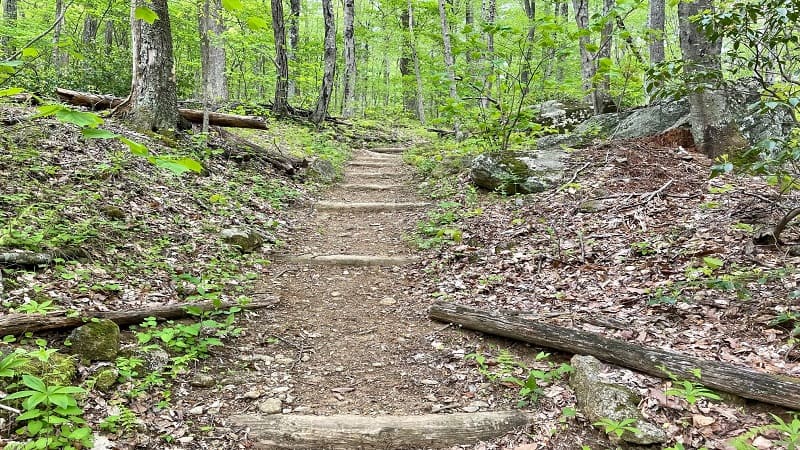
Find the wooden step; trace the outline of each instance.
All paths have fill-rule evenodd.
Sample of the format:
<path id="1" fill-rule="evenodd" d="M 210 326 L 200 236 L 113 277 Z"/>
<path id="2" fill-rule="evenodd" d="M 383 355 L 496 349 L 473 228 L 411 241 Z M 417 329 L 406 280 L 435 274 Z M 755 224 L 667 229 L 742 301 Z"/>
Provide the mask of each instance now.
<path id="1" fill-rule="evenodd" d="M 408 149 L 401 147 L 381 147 L 379 148 L 372 148 L 368 150 L 375 153 L 390 154 L 401 154 Z"/>
<path id="2" fill-rule="evenodd" d="M 397 184 L 341 184 L 341 188 L 350 190 L 383 191 L 402 189 L 406 187 L 405 185 Z"/>
<path id="3" fill-rule="evenodd" d="M 419 258 L 406 256 L 363 255 L 333 254 L 335 255 L 277 255 L 270 257 L 274 261 L 278 261 L 298 264 L 321 265 L 348 266 L 397 266 L 409 264 L 416 262 Z"/>
<path id="4" fill-rule="evenodd" d="M 395 162 L 387 162 L 371 161 L 359 160 L 355 160 L 348 163 L 348 166 L 353 167 L 383 168 L 396 167 L 401 167 L 404 165 L 401 161 Z"/>
<path id="5" fill-rule="evenodd" d="M 321 201 L 316 203 L 315 208 L 320 211 L 333 211 L 356 212 L 373 212 L 394 211 L 411 210 L 423 208 L 430 206 L 430 203 L 422 202 L 351 202 L 337 202 Z"/>

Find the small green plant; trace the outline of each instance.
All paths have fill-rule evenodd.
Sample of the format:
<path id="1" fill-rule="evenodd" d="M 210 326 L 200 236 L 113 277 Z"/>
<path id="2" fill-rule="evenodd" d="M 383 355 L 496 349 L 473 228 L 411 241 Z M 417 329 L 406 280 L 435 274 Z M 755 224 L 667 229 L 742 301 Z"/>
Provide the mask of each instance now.
<path id="1" fill-rule="evenodd" d="M 785 328 L 789 333 L 788 345 L 795 347 L 797 344 L 800 340 L 800 313 L 793 311 L 785 311 L 772 319 L 768 322 L 768 326 Z M 796 299 L 800 293 L 795 291 L 790 294 L 790 298 Z"/>
<path id="2" fill-rule="evenodd" d="M 638 241 L 640 242 L 635 242 L 631 244 L 631 249 L 634 254 L 641 256 L 645 256 L 656 253 L 656 250 L 650 242 L 646 241 Z"/>
<path id="3" fill-rule="evenodd" d="M 520 362 L 507 350 L 502 350 L 494 361 L 490 361 L 483 355 L 479 353 L 472 353 L 465 356 L 466 359 L 474 360 L 478 366 L 479 373 L 492 382 L 498 381 L 518 386 L 519 401 L 518 406 L 523 407 L 530 403 L 536 402 L 542 391 L 542 386 L 546 385 L 572 371 L 572 367 L 565 363 L 558 365 L 548 361 L 548 370 L 531 369 Z M 541 352 L 535 356 L 536 361 L 546 360 L 550 355 L 549 353 Z M 524 379 L 516 375 L 527 374 Z"/>
<path id="4" fill-rule="evenodd" d="M 604 432 L 609 435 L 613 434 L 619 439 L 625 432 L 636 433 L 641 431 L 633 425 L 636 421 L 636 419 L 627 418 L 619 421 L 616 421 L 609 418 L 604 418 L 599 421 L 592 424 L 593 426 L 603 427 Z"/>
<path id="5" fill-rule="evenodd" d="M 673 387 L 667 389 L 665 393 L 667 395 L 676 396 L 685 399 L 690 405 L 694 405 L 699 399 L 704 398 L 714 400 L 721 400 L 721 397 L 713 391 L 698 383 L 687 380 L 682 380 L 672 373 L 664 366 L 658 367 L 673 381 Z M 697 380 L 701 380 L 701 373 L 700 369 L 694 369 L 690 371 Z"/>
<path id="6" fill-rule="evenodd" d="M 793 414 L 790 421 L 786 421 L 777 415 L 771 414 L 773 422 L 764 426 L 756 427 L 750 429 L 742 435 L 735 438 L 731 441 L 731 445 L 737 450 L 756 450 L 755 446 L 751 445 L 748 441 L 759 435 L 770 432 L 776 432 L 780 434 L 782 440 L 774 442 L 788 450 L 800 450 L 800 418 L 797 414 Z"/>
<path id="7" fill-rule="evenodd" d="M 46 314 L 53 311 L 59 309 L 51 303 L 53 303 L 52 299 L 43 300 L 40 302 L 34 299 L 30 299 L 30 300 L 12 309 L 15 310 L 14 311 L 27 314 Z"/>
<path id="8" fill-rule="evenodd" d="M 136 415 L 136 413 L 124 405 L 119 404 L 115 405 L 119 412 L 108 416 L 99 425 L 100 429 L 112 433 L 124 433 L 136 430 L 140 423 Z"/>

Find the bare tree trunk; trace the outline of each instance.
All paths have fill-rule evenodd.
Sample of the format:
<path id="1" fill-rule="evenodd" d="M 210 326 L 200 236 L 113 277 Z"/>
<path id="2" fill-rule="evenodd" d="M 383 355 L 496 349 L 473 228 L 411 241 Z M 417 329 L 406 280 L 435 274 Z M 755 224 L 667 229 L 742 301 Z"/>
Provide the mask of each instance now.
<path id="1" fill-rule="evenodd" d="M 700 77 L 704 85 L 712 85 L 722 77 L 721 62 L 721 41 L 712 42 L 690 21 L 691 17 L 707 9 L 713 10 L 713 0 L 699 0 L 690 3 L 680 2 L 678 6 L 680 37 L 680 45 L 685 63 L 684 70 L 689 79 L 690 125 L 695 144 L 698 150 L 712 158 L 726 153 L 734 154 L 748 146 L 736 125 L 730 118 L 732 114 L 722 91 L 696 85 L 697 81 L 690 79 Z"/>
<path id="2" fill-rule="evenodd" d="M 225 28 L 221 16 L 221 0 L 203 0 L 199 17 L 199 27 L 201 51 L 202 83 L 204 96 L 212 105 L 228 99 L 228 95 L 226 71 L 226 54 L 222 36 Z"/>
<path id="3" fill-rule="evenodd" d="M 414 18 L 412 0 L 408 0 L 408 14 L 409 20 L 408 24 L 410 44 L 411 51 L 414 64 L 414 73 L 416 81 L 416 116 L 419 121 L 424 124 L 425 120 L 424 108 L 423 89 L 419 60 L 416 45 L 416 38 L 414 32 Z"/>
<path id="4" fill-rule="evenodd" d="M 459 98 L 456 83 L 454 68 L 454 61 L 451 43 L 449 26 L 447 16 L 445 0 L 438 0 L 438 5 L 440 16 L 443 45 L 445 66 L 449 81 L 449 91 L 451 99 L 454 103 L 459 103 Z M 458 118 L 455 116 L 453 124 L 457 140 L 461 138 L 460 122 Z"/>
<path id="5" fill-rule="evenodd" d="M 167 0 L 132 0 L 131 5 L 131 31 L 133 60 L 131 93 L 123 110 L 135 126 L 146 130 L 159 131 L 174 130 L 178 124 L 177 88 L 174 76 L 173 50 Z M 147 7 L 157 14 L 158 18 L 151 24 L 135 17 L 135 11 L 138 6 Z"/>
<path id="6" fill-rule="evenodd" d="M 585 98 L 586 102 L 594 106 L 596 102 L 594 97 L 593 80 L 596 73 L 596 66 L 594 57 L 587 47 L 591 44 L 591 37 L 587 34 L 582 34 L 579 39 L 579 47 L 581 59 L 581 65 L 582 87 L 585 94 Z M 573 0 L 573 4 L 577 26 L 582 30 L 587 30 L 589 22 L 588 0 Z"/>
<path id="7" fill-rule="evenodd" d="M 610 16 L 615 6 L 616 0 L 604 0 L 603 13 L 606 21 L 602 30 L 601 29 L 600 47 L 595 59 L 595 64 L 599 65 L 601 59 L 610 59 L 613 41 L 613 26 L 614 22 Z M 595 114 L 606 112 L 607 105 L 611 104 L 610 93 L 610 77 L 608 73 L 605 73 L 600 80 L 596 81 L 594 86 L 593 107 Z"/>
<path id="8" fill-rule="evenodd" d="M 406 9 L 400 13 L 400 17 L 402 32 L 402 43 L 401 56 L 399 60 L 399 69 L 401 74 L 401 78 L 404 110 L 410 112 L 415 112 L 415 101 L 414 88 L 412 83 L 413 71 L 413 59 L 411 53 L 411 43 L 409 35 L 410 31 L 410 22 L 409 11 Z"/>
<path id="9" fill-rule="evenodd" d="M 343 105 L 342 112 L 343 117 L 348 118 L 352 117 L 354 112 L 355 94 L 355 88 L 357 76 L 354 31 L 354 0 L 344 0 L 344 53 L 343 57 L 345 65 L 343 84 L 343 97 L 342 101 Z"/>
<path id="10" fill-rule="evenodd" d="M 384 107 L 388 107 L 390 103 L 390 78 L 391 72 L 390 61 L 387 53 L 384 57 L 383 66 L 383 82 L 384 86 L 383 105 Z"/>
<path id="11" fill-rule="evenodd" d="M 63 0 L 56 0 L 55 5 L 55 17 L 58 22 L 57 22 L 53 31 L 53 40 L 52 61 L 57 73 L 60 73 L 61 68 L 65 65 L 66 61 L 60 50 L 61 36 L 63 28 L 64 19 L 62 16 L 64 5 Z"/>
<path id="12" fill-rule="evenodd" d="M 649 5 L 649 20 L 648 27 L 652 32 L 649 45 L 650 57 L 650 64 L 654 65 L 661 62 L 665 59 L 665 38 L 664 34 L 665 26 L 665 0 L 650 0 Z"/>
<path id="13" fill-rule="evenodd" d="M 491 94 L 494 69 L 494 33 L 492 31 L 483 33 L 486 45 L 486 50 L 482 56 L 483 83 L 483 89 L 480 100 L 480 104 L 481 108 L 487 108 Z M 493 26 L 496 18 L 496 0 L 483 0 L 481 9 L 482 18 L 488 27 Z"/>
<path id="14" fill-rule="evenodd" d="M 323 14 L 325 35 L 324 40 L 324 56 L 323 61 L 324 67 L 320 93 L 316 107 L 310 119 L 315 123 L 319 124 L 323 122 L 326 117 L 333 87 L 336 67 L 336 30 L 332 0 L 322 0 Z"/>
<path id="15" fill-rule="evenodd" d="M 299 44 L 299 20 L 301 12 L 301 0 L 290 0 L 290 12 L 289 35 L 288 61 L 292 62 L 296 61 Z M 291 99 L 298 95 L 298 90 L 294 76 L 289 77 L 288 94 L 288 98 Z"/>
<path id="16" fill-rule="evenodd" d="M 531 75 L 530 70 L 530 64 L 532 56 L 532 51 L 534 46 L 535 32 L 534 22 L 536 14 L 536 9 L 535 0 L 522 0 L 523 5 L 528 21 L 528 27 L 525 47 L 522 64 L 522 68 L 520 76 L 520 82 L 523 94 L 527 94 L 529 89 Z"/>
<path id="17" fill-rule="evenodd" d="M 472 0 L 466 0 L 464 5 L 465 9 L 465 34 L 473 32 L 474 16 Z M 474 60 L 470 51 L 465 51 L 465 59 L 468 65 Z"/>
<path id="18" fill-rule="evenodd" d="M 81 42 L 84 44 L 91 44 L 95 41 L 97 33 L 99 26 L 99 19 L 92 14 L 88 14 L 84 19 L 84 24 L 81 36 Z"/>
<path id="19" fill-rule="evenodd" d="M 3 19 L 4 25 L 10 29 L 14 30 L 16 25 L 16 20 L 18 19 L 17 4 L 17 0 L 3 0 Z M 15 52 L 15 48 L 11 40 L 8 36 L 0 36 L 0 45 L 7 56 L 13 55 Z"/>
<path id="20" fill-rule="evenodd" d="M 104 43 L 107 53 L 110 52 L 114 45 L 115 25 L 113 20 L 107 20 L 105 24 L 104 31 Z"/>
<path id="21" fill-rule="evenodd" d="M 283 0 L 271 0 L 271 7 L 272 23 L 276 55 L 275 61 L 276 69 L 276 82 L 272 112 L 278 116 L 285 116 L 288 112 L 289 76 L 287 51 L 286 46 L 286 34 L 284 21 L 283 4 Z"/>

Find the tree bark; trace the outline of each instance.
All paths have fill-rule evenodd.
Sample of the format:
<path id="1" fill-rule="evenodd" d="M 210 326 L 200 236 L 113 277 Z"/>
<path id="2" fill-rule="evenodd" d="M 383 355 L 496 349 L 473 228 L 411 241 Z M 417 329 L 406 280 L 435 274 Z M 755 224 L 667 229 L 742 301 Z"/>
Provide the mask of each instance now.
<path id="1" fill-rule="evenodd" d="M 355 88 L 357 76 L 354 31 L 354 0 L 344 0 L 344 45 L 343 56 L 345 67 L 343 79 L 342 117 L 347 118 L 352 117 L 354 113 L 355 95 Z"/>
<path id="2" fill-rule="evenodd" d="M 610 59 L 613 41 L 613 35 L 614 21 L 611 16 L 617 0 L 604 0 L 603 5 L 603 15 L 606 21 L 601 32 L 600 47 L 595 58 L 594 64 L 599 65 L 601 59 Z M 607 112 L 607 105 L 611 104 L 610 91 L 610 77 L 608 73 L 605 73 L 600 80 L 595 81 L 594 86 L 593 105 L 593 109 L 596 114 Z"/>
<path id="3" fill-rule="evenodd" d="M 132 0 L 131 5 L 131 27 L 133 62 L 131 91 L 126 105 L 119 111 L 129 118 L 136 127 L 147 130 L 156 131 L 174 130 L 178 124 L 177 91 L 174 69 L 173 49 L 167 0 Z M 147 7 L 157 14 L 158 18 L 151 24 L 135 17 L 136 7 Z"/>
<path id="4" fill-rule="evenodd" d="M 783 375 L 760 373 L 751 369 L 717 361 L 706 360 L 660 349 L 637 346 L 621 340 L 608 338 L 594 333 L 544 324 L 534 320 L 527 320 L 518 316 L 495 311 L 487 311 L 438 301 L 429 309 L 429 317 L 436 320 L 458 324 L 465 328 L 510 338 L 570 353 L 593 356 L 606 362 L 637 370 L 650 375 L 665 378 L 665 374 L 661 366 L 680 378 L 693 380 L 692 369 L 700 369 L 702 373 L 702 385 L 740 396 L 793 409 L 800 409 L 800 378 Z"/>
<path id="5" fill-rule="evenodd" d="M 415 112 L 415 99 L 414 88 L 412 83 L 413 71 L 413 61 L 411 52 L 410 31 L 409 27 L 412 19 L 410 18 L 408 8 L 400 12 L 400 23 L 402 30 L 402 42 L 401 55 L 399 61 L 399 69 L 401 76 L 403 103 L 404 110 L 411 113 Z"/>
<path id="6" fill-rule="evenodd" d="M 736 124 L 731 119 L 732 115 L 724 93 L 720 90 L 706 87 L 720 83 L 722 78 L 721 59 L 721 41 L 712 42 L 690 21 L 691 17 L 707 9 L 714 10 L 712 0 L 698 0 L 693 2 L 679 2 L 678 9 L 681 51 L 685 62 L 684 71 L 689 80 L 690 125 L 696 148 L 711 158 L 727 153 L 734 155 L 748 146 L 747 142 L 741 134 Z"/>
<path id="7" fill-rule="evenodd" d="M 278 116 L 284 116 L 288 114 L 289 76 L 288 59 L 286 45 L 286 34 L 284 21 L 283 0 L 271 0 L 271 10 L 273 31 L 276 55 L 275 63 L 276 67 L 276 82 L 272 112 Z"/>
<path id="8" fill-rule="evenodd" d="M 424 94 L 419 59 L 417 51 L 415 31 L 414 30 L 414 17 L 412 0 L 408 0 L 408 16 L 409 20 L 408 25 L 410 44 L 410 48 L 414 65 L 414 75 L 416 83 L 416 95 L 415 110 L 417 119 L 423 124 L 425 123 L 424 102 Z"/>
<path id="9" fill-rule="evenodd" d="M 650 66 L 663 62 L 665 58 L 665 0 L 650 0 L 649 5 L 649 10 L 648 27 L 650 31 L 649 54 Z"/>
<path id="10" fill-rule="evenodd" d="M 213 302 L 187 303 L 164 305 L 156 305 L 122 311 L 87 311 L 75 315 L 62 311 L 43 314 L 7 314 L 0 317 L 0 335 L 16 335 L 24 333 L 77 327 L 93 319 L 108 319 L 122 326 L 138 324 L 148 317 L 155 317 L 161 320 L 176 319 L 191 316 L 186 311 L 188 307 L 197 308 L 201 311 L 225 310 L 231 307 L 238 306 L 246 310 L 251 310 L 271 307 L 277 305 L 277 298 L 255 300 L 246 305 L 240 305 L 236 302 L 224 302 L 216 307 Z"/>
<path id="11" fill-rule="evenodd" d="M 64 7 L 63 0 L 55 0 L 55 19 L 57 22 L 55 27 L 53 30 L 53 36 L 52 43 L 53 41 L 52 59 L 56 72 L 60 74 L 61 68 L 67 63 L 61 52 L 60 46 L 64 20 L 62 14 Z"/>
<path id="12" fill-rule="evenodd" d="M 470 445 L 502 436 L 517 429 L 527 427 L 536 416 L 520 411 L 416 415 L 412 416 L 367 416 L 345 415 L 327 416 L 275 415 L 267 416 L 245 415 L 232 417 L 233 424 L 250 429 L 248 434 L 262 448 L 285 449 L 312 448 L 349 449 L 446 448 L 462 445 Z"/>
<path id="13" fill-rule="evenodd" d="M 3 12 L 2 18 L 5 26 L 13 30 L 15 29 L 18 17 L 17 4 L 17 0 L 2 0 Z M 6 56 L 14 55 L 15 51 L 15 48 L 9 36 L 0 36 L 0 48 L 2 48 Z"/>
<path id="14" fill-rule="evenodd" d="M 221 15 L 221 0 L 203 0 L 198 18 L 198 25 L 200 37 L 203 98 L 210 104 L 215 105 L 227 100 L 229 95 L 227 87 L 226 66 L 226 53 L 222 36 L 225 30 Z"/>
<path id="15" fill-rule="evenodd" d="M 530 72 L 532 53 L 534 45 L 535 33 L 535 29 L 534 22 L 536 14 L 536 9 L 535 0 L 522 0 L 523 6 L 528 22 L 528 26 L 526 38 L 525 49 L 523 53 L 522 69 L 520 75 L 520 82 L 523 94 L 527 94 L 529 90 L 531 79 L 531 72 Z M 552 51 L 550 51 L 551 61 L 552 59 Z"/>
<path id="16" fill-rule="evenodd" d="M 299 44 L 299 20 L 301 12 L 301 0 L 290 0 L 290 13 L 289 38 L 288 61 L 292 62 L 296 61 Z M 298 95 L 298 89 L 294 76 L 289 77 L 288 94 L 289 99 L 291 99 Z"/>
<path id="17" fill-rule="evenodd" d="M 579 48 L 581 60 L 581 70 L 582 88 L 585 94 L 585 101 L 594 106 L 596 102 L 594 97 L 593 80 L 596 73 L 596 66 L 594 57 L 587 47 L 591 42 L 590 36 L 586 35 L 581 35 L 579 39 Z M 582 30 L 587 30 L 589 22 L 588 0 L 573 0 L 573 5 L 575 13 L 575 18 L 578 28 Z"/>
<path id="18" fill-rule="evenodd" d="M 111 96 L 104 96 L 79 92 L 60 88 L 56 88 L 56 94 L 65 102 L 77 106 L 81 106 L 89 108 L 93 110 L 100 110 L 114 108 L 124 104 L 125 99 L 118 98 Z M 208 113 L 208 117 L 209 125 L 226 127 L 258 129 L 268 129 L 267 124 L 263 119 L 256 117 L 217 113 Z M 204 111 L 178 108 L 177 112 L 182 118 L 192 123 L 202 123 L 203 119 Z"/>
<path id="19" fill-rule="evenodd" d="M 322 0 L 322 4 L 324 25 L 324 55 L 323 62 L 324 66 L 320 94 L 314 111 L 311 117 L 312 123 L 321 124 L 326 118 L 333 88 L 336 66 L 336 28 L 332 0 Z"/>
<path id="20" fill-rule="evenodd" d="M 440 15 L 441 26 L 443 45 L 445 66 L 449 82 L 449 92 L 452 103 L 459 103 L 459 96 L 457 90 L 454 68 L 454 61 L 451 43 L 449 26 L 447 16 L 445 0 L 438 0 L 438 7 Z M 461 139 L 460 122 L 457 116 L 453 120 L 454 131 L 457 139 Z"/>
<path id="21" fill-rule="evenodd" d="M 81 37 L 81 42 L 84 44 L 93 44 L 96 38 L 99 27 L 99 18 L 92 14 L 87 14 L 84 19 L 84 23 L 82 32 Z"/>
<path id="22" fill-rule="evenodd" d="M 481 108 L 486 109 L 489 104 L 489 99 L 492 95 L 494 68 L 494 55 L 495 49 L 494 34 L 494 30 L 492 29 L 484 34 L 486 45 L 486 50 L 482 58 L 484 74 L 483 81 L 483 91 L 480 101 Z M 489 27 L 494 27 L 496 16 L 496 0 L 484 0 L 482 3 L 482 13 L 485 24 Z"/>

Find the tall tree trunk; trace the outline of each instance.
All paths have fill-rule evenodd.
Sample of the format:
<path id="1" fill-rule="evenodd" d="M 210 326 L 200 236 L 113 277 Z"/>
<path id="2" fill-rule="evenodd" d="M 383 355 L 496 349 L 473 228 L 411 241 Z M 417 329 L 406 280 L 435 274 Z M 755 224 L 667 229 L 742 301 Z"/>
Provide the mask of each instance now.
<path id="1" fill-rule="evenodd" d="M 17 5 L 17 0 L 2 0 L 3 12 L 3 21 L 5 26 L 11 30 L 15 30 L 16 22 L 18 18 Z M 9 36 L 0 36 L 0 46 L 8 57 L 15 53 L 15 48 Z"/>
<path id="2" fill-rule="evenodd" d="M 472 0 L 465 0 L 465 13 L 464 17 L 465 21 L 465 35 L 474 32 L 473 26 L 474 24 L 474 16 Z M 471 51 L 465 51 L 465 59 L 468 65 L 470 65 L 473 59 Z"/>
<path id="3" fill-rule="evenodd" d="M 221 0 L 203 0 L 198 22 L 200 37 L 202 82 L 204 98 L 212 104 L 217 104 L 228 99 L 228 95 L 226 71 L 226 54 L 222 36 L 225 30 L 221 15 Z"/>
<path id="4" fill-rule="evenodd" d="M 596 66 L 594 57 L 587 47 L 591 44 L 591 39 L 587 32 L 579 37 L 579 47 L 581 59 L 581 69 L 582 87 L 585 94 L 585 101 L 594 106 L 596 102 L 594 98 L 593 80 L 596 73 Z M 582 30 L 587 30 L 589 21 L 588 0 L 573 0 L 573 4 L 577 26 Z"/>
<path id="5" fill-rule="evenodd" d="M 105 24 L 104 31 L 104 45 L 107 53 L 110 52 L 114 45 L 115 25 L 113 20 L 107 20 Z"/>
<path id="6" fill-rule="evenodd" d="M 604 0 L 603 11 L 605 22 L 603 29 L 601 30 L 600 47 L 595 58 L 595 64 L 599 65 L 601 59 L 610 59 L 613 41 L 613 31 L 614 21 L 611 16 L 617 0 Z M 607 106 L 611 104 L 610 91 L 610 77 L 607 71 L 600 79 L 594 82 L 593 109 L 596 115 L 607 111 Z"/>
<path id="7" fill-rule="evenodd" d="M 288 112 L 288 93 L 289 87 L 288 80 L 289 76 L 287 51 L 286 46 L 286 34 L 284 21 L 283 4 L 283 0 L 271 0 L 271 7 L 272 23 L 276 55 L 275 61 L 276 69 L 276 84 L 272 112 L 278 116 L 285 116 Z"/>
<path id="8" fill-rule="evenodd" d="M 55 19 L 57 22 L 54 28 L 52 43 L 53 41 L 52 59 L 56 72 L 60 74 L 61 68 L 65 65 L 66 61 L 62 55 L 60 47 L 62 30 L 63 30 L 64 17 L 62 17 L 64 6 L 63 0 L 56 0 L 55 5 Z"/>
<path id="9" fill-rule="evenodd" d="M 414 17 L 412 0 L 408 0 L 408 14 L 409 20 L 408 24 L 409 32 L 410 46 L 414 67 L 414 74 L 416 82 L 416 116 L 419 121 L 424 124 L 425 120 L 423 96 L 423 88 L 419 60 L 416 45 L 416 39 L 414 29 Z"/>
<path id="10" fill-rule="evenodd" d="M 402 32 L 402 44 L 401 55 L 399 61 L 399 69 L 401 74 L 401 78 L 404 110 L 410 112 L 415 112 L 415 90 L 413 86 L 413 59 L 411 53 L 411 44 L 409 35 L 410 31 L 409 27 L 410 23 L 409 11 L 405 9 L 400 13 L 400 17 Z"/>
<path id="11" fill-rule="evenodd" d="M 733 154 L 745 148 L 747 144 L 739 131 L 738 126 L 730 119 L 731 112 L 723 92 L 712 88 L 697 86 L 697 81 L 707 86 L 721 80 L 722 75 L 721 64 L 721 41 L 710 41 L 689 19 L 705 9 L 714 9 L 712 0 L 698 0 L 693 2 L 679 2 L 678 9 L 681 51 L 685 62 L 684 70 L 689 79 L 690 124 L 692 133 L 697 149 L 712 158 L 725 153 Z M 698 78 L 698 74 L 702 80 L 692 80 Z"/>
<path id="12" fill-rule="evenodd" d="M 296 61 L 299 44 L 299 20 L 301 12 L 301 0 L 290 0 L 290 9 L 289 38 L 288 61 L 292 62 Z M 298 90 L 294 74 L 289 78 L 288 93 L 289 100 L 298 95 Z"/>
<path id="13" fill-rule="evenodd" d="M 326 118 L 334 82 L 336 67 L 336 30 L 332 0 L 322 0 L 323 15 L 324 23 L 324 54 L 323 63 L 324 67 L 320 93 L 316 107 L 311 117 L 312 122 L 319 124 L 323 122 Z"/>
<path id="14" fill-rule="evenodd" d="M 343 117 L 348 118 L 352 117 L 354 112 L 355 94 L 355 88 L 357 76 L 355 48 L 354 27 L 354 0 L 344 0 L 344 47 L 343 56 L 345 67 L 343 78 L 343 97 L 342 101 L 343 105 L 342 112 Z"/>
<path id="15" fill-rule="evenodd" d="M 520 76 L 520 83 L 524 94 L 528 94 L 531 78 L 530 68 L 531 66 L 532 51 L 534 46 L 535 32 L 534 19 L 535 21 L 536 9 L 535 0 L 522 0 L 525 13 L 528 20 L 528 26 L 524 53 L 523 55 L 522 68 Z"/>
<path id="16" fill-rule="evenodd" d="M 445 66 L 449 82 L 449 93 L 453 103 L 459 103 L 459 98 L 457 91 L 454 67 L 454 61 L 451 43 L 449 26 L 447 16 L 445 0 L 438 0 L 438 5 L 440 16 L 444 55 Z M 458 117 L 454 117 L 453 122 L 455 134 L 457 139 L 461 138 L 460 122 Z"/>
<path id="17" fill-rule="evenodd" d="M 81 36 L 81 42 L 84 44 L 93 44 L 96 38 L 97 33 L 99 26 L 99 20 L 94 14 L 88 14 L 84 19 L 84 24 Z"/>
<path id="18" fill-rule="evenodd" d="M 664 61 L 665 57 L 665 0 L 650 0 L 649 7 L 649 13 L 648 26 L 651 32 L 649 47 L 650 57 L 650 64 L 654 65 Z"/>
<path id="19" fill-rule="evenodd" d="M 174 129 L 178 126 L 177 88 L 175 79 L 172 40 L 167 0 L 132 0 L 131 5 L 131 31 L 133 60 L 131 92 L 124 110 L 133 124 L 141 129 L 156 131 L 165 131 Z M 158 18 L 151 24 L 135 17 L 135 9 L 140 6 L 149 8 L 157 14 Z"/>
<path id="20" fill-rule="evenodd" d="M 483 91 L 481 97 L 481 107 L 485 109 L 488 105 L 491 94 L 493 82 L 492 81 L 494 73 L 494 53 L 495 49 L 494 40 L 494 29 L 484 34 L 486 46 L 486 50 L 482 58 L 484 74 L 483 81 Z M 488 27 L 493 27 L 495 22 L 496 14 L 496 0 L 483 0 L 482 5 L 482 18 Z"/>

